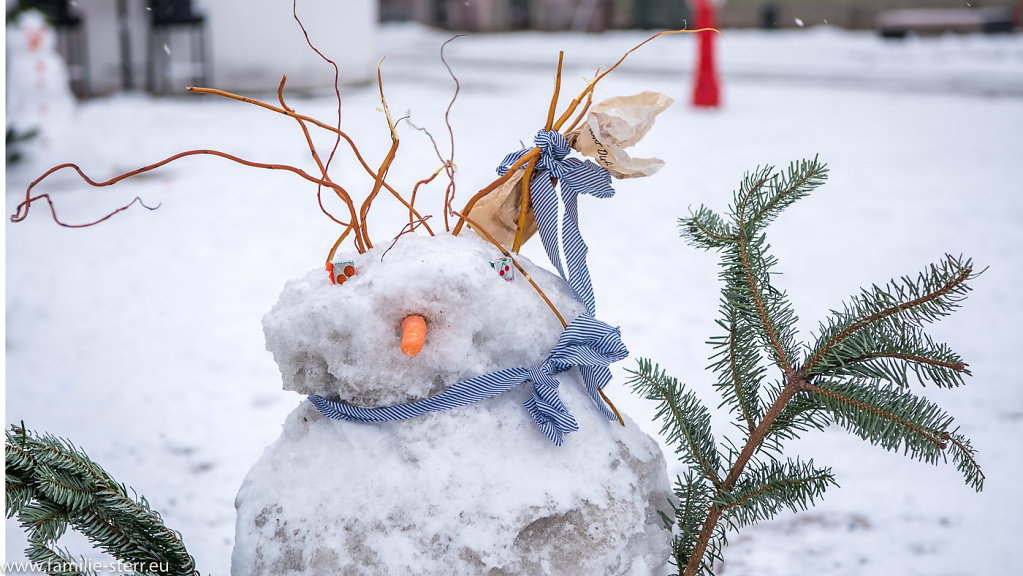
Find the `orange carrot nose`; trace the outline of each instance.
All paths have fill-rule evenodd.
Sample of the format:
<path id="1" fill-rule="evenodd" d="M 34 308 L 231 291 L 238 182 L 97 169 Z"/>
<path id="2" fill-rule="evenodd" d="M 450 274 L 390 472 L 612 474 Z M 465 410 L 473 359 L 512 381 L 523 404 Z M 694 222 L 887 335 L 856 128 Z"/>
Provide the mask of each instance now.
<path id="1" fill-rule="evenodd" d="M 427 325 L 426 320 L 423 316 L 416 314 L 411 314 L 403 319 L 401 326 L 402 332 L 400 346 L 402 353 L 408 356 L 416 356 L 423 348 L 427 331 Z"/>

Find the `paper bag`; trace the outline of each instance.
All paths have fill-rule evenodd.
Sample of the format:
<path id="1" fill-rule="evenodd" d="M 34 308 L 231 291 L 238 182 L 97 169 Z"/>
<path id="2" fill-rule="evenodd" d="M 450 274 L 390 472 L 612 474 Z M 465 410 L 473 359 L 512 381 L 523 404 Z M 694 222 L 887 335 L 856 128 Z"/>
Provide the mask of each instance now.
<path id="1" fill-rule="evenodd" d="M 510 248 L 514 243 L 521 203 L 522 178 L 524 170 L 520 168 L 515 174 L 495 190 L 477 202 L 469 213 L 469 217 L 503 245 Z M 537 226 L 531 205 L 527 212 L 523 238 L 523 243 L 536 233 Z M 485 239 L 484 234 L 476 233 Z"/>
<path id="2" fill-rule="evenodd" d="M 638 142 L 651 128 L 657 115 L 673 103 L 673 99 L 662 93 L 645 91 L 635 95 L 611 98 L 594 105 L 589 112 L 584 125 L 568 134 L 566 138 L 572 147 L 581 153 L 594 159 L 613 176 L 620 179 L 648 176 L 659 170 L 665 163 L 658 158 L 633 158 L 624 150 Z"/>

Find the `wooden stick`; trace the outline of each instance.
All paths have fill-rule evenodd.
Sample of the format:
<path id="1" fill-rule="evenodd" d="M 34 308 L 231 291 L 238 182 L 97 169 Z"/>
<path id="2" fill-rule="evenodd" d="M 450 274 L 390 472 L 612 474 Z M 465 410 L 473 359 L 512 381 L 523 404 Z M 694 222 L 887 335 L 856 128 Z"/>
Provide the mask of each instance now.
<path id="1" fill-rule="evenodd" d="M 454 158 L 455 143 L 453 131 L 450 121 L 450 113 L 460 91 L 460 83 L 447 61 L 444 55 L 444 50 L 450 42 L 466 35 L 456 35 L 444 42 L 441 47 L 440 52 L 440 56 L 441 60 L 455 84 L 455 90 L 449 103 L 444 116 L 445 124 L 449 133 L 450 147 L 450 153 L 445 166 L 446 175 L 448 176 L 449 183 L 445 190 L 444 211 L 444 222 L 446 231 L 450 231 L 448 215 L 451 210 L 451 204 L 453 201 L 456 187 L 454 176 L 455 171 L 453 158 Z"/>
<path id="2" fill-rule="evenodd" d="M 581 112 L 577 116 L 570 126 L 564 131 L 567 133 L 574 131 L 583 120 L 585 117 L 591 106 L 593 97 L 593 90 L 587 95 L 587 100 Z M 599 74 L 599 68 L 598 71 Z"/>
<path id="3" fill-rule="evenodd" d="M 343 194 L 348 195 L 346 191 L 338 184 L 317 178 L 296 167 L 284 164 L 272 164 L 255 162 L 243 159 L 236 156 L 215 150 L 205 149 L 196 149 L 182 152 L 141 168 L 124 173 L 104 181 L 94 181 L 85 174 L 78 165 L 71 163 L 60 164 L 49 169 L 30 184 L 26 190 L 25 199 L 16 207 L 16 212 L 11 218 L 11 222 L 20 222 L 27 217 L 31 204 L 40 199 L 49 198 L 48 194 L 31 196 L 32 189 L 46 178 L 56 172 L 66 168 L 74 169 L 86 183 L 94 187 L 103 187 L 112 185 L 127 178 L 153 170 L 184 157 L 198 155 L 211 155 L 227 159 L 246 166 L 272 170 L 282 170 L 294 173 L 311 182 L 327 186 Z M 354 226 L 358 223 L 340 223 L 346 226 Z M 74 227 L 64 224 L 60 224 L 65 226 Z"/>
<path id="4" fill-rule="evenodd" d="M 295 118 L 302 130 L 303 134 L 314 160 L 320 171 L 322 179 L 327 182 L 331 181 L 328 175 L 327 165 L 323 164 L 319 156 L 305 122 L 301 119 Z M 353 222 L 358 222 L 358 217 L 351 199 L 347 194 L 342 195 L 336 188 L 335 193 L 348 206 Z M 284 74 L 278 88 L 278 98 L 281 105 L 286 111 L 295 112 L 285 103 L 283 92 L 287 78 Z M 322 201 L 322 185 L 317 185 L 317 201 L 322 212 L 335 222 L 342 223 L 327 211 Z M 355 241 L 357 250 L 360 254 L 366 252 L 359 228 L 355 225 L 356 234 Z M 331 257 L 328 257 L 328 263 L 330 262 L 337 245 L 331 249 Z M 352 228 L 347 228 L 340 238 L 343 239 Z"/>
<path id="5" fill-rule="evenodd" d="M 504 175 L 500 176 L 478 192 L 473 196 L 462 210 L 462 214 L 468 214 L 477 202 L 497 188 L 513 176 L 515 171 L 520 168 L 530 160 L 538 156 L 541 148 L 535 147 L 514 163 Z M 451 233 L 457 237 L 465 220 L 460 217 L 459 221 Z M 457 215 L 460 213 L 452 211 L 452 214 Z"/>
<path id="6" fill-rule="evenodd" d="M 581 102 L 594 88 L 597 83 L 620 65 L 632 53 L 653 40 L 663 35 L 697 33 L 707 31 L 721 32 L 712 28 L 705 28 L 697 30 L 686 30 L 684 29 L 663 31 L 653 35 L 624 53 L 615 64 L 602 73 L 598 74 L 576 98 L 571 102 L 569 106 L 554 125 L 554 129 L 559 130 L 568 120 Z"/>
<path id="7" fill-rule="evenodd" d="M 537 158 L 533 157 L 527 164 L 521 183 L 521 195 L 520 208 L 513 245 L 513 252 L 518 253 L 524 241 L 523 237 L 530 206 L 530 180 L 536 164 Z M 545 130 L 551 130 L 555 115 L 560 92 L 564 51 L 560 51 L 557 66 L 554 91 L 551 101 L 545 126 Z"/>
<path id="8" fill-rule="evenodd" d="M 348 143 L 360 164 L 371 178 L 376 179 L 377 174 L 369 165 L 351 138 L 344 132 L 336 128 L 314 118 L 285 110 L 278 107 L 261 101 L 216 89 L 190 86 L 185 89 L 192 93 L 210 94 L 248 103 L 288 116 L 299 119 L 323 129 L 337 134 Z M 396 196 L 400 195 L 387 183 L 383 181 L 383 187 Z"/>
<path id="9" fill-rule="evenodd" d="M 560 50 L 556 73 L 555 83 L 555 87 L 548 113 L 545 129 L 548 131 L 552 129 L 555 114 L 559 98 L 562 76 L 562 71 L 564 52 Z"/>

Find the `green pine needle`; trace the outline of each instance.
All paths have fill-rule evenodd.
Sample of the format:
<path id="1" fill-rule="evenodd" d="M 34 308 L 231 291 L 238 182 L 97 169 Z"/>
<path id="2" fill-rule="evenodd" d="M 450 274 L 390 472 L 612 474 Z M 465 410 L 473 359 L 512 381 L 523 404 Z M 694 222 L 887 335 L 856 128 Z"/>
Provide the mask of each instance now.
<path id="1" fill-rule="evenodd" d="M 670 502 L 675 515 L 673 520 L 662 513 L 662 517 L 668 529 L 674 529 L 672 563 L 677 566 L 684 567 L 693 553 L 705 518 L 711 503 L 712 489 L 701 475 L 690 469 L 684 472 L 685 477 L 678 476 L 674 492 L 678 503 Z"/>
<path id="2" fill-rule="evenodd" d="M 936 347 L 930 339 L 917 330 L 955 311 L 970 290 L 969 283 L 975 276 L 971 260 L 946 255 L 943 260 L 930 266 L 915 279 L 904 277 L 882 286 L 875 285 L 852 299 L 841 312 L 833 311 L 831 318 L 821 325 L 820 334 L 805 365 L 808 374 L 824 374 L 834 366 L 857 362 L 874 354 L 885 354 L 885 348 L 907 348 L 904 352 L 920 356 L 919 362 L 939 367 L 944 363 L 955 365 L 962 363 L 947 348 Z M 952 386 L 961 383 L 961 379 L 942 377 L 938 371 L 936 383 Z M 962 372 L 962 366 L 958 366 L 956 372 Z"/>
<path id="3" fill-rule="evenodd" d="M 5 436 L 7 518 L 17 517 L 20 525 L 28 533 L 29 547 L 25 552 L 29 560 L 47 568 L 50 574 L 84 575 L 82 562 L 75 561 L 67 551 L 56 548 L 56 541 L 70 528 L 84 535 L 93 545 L 128 565 L 158 570 L 143 573 L 157 575 L 197 575 L 193 559 L 184 547 L 180 534 L 166 527 L 159 514 L 152 510 L 145 498 L 129 496 L 127 488 L 112 478 L 81 450 L 66 440 L 48 435 L 39 435 L 25 430 L 23 426 L 12 426 Z"/>
<path id="4" fill-rule="evenodd" d="M 752 173 L 747 174 L 740 188 L 734 195 L 733 204 L 730 208 L 730 215 L 750 237 L 760 231 L 776 218 L 779 214 L 798 200 L 806 196 L 824 183 L 828 172 L 827 167 L 816 158 L 809 160 L 803 160 L 791 163 L 784 174 L 775 174 L 773 166 L 758 169 Z"/>
<path id="5" fill-rule="evenodd" d="M 710 343 L 716 351 L 711 357 L 712 363 L 709 368 L 719 376 L 715 385 L 722 397 L 722 404 L 718 407 L 728 406 L 730 412 L 738 416 L 741 426 L 751 432 L 755 429 L 762 416 L 763 409 L 759 400 L 759 393 L 766 371 L 760 363 L 761 358 L 753 332 L 748 326 L 740 325 L 741 319 L 737 310 L 727 300 L 723 300 L 721 306 L 722 316 L 726 319 L 717 321 L 718 325 L 727 332 L 724 336 L 711 337 Z"/>
<path id="6" fill-rule="evenodd" d="M 816 469 L 811 461 L 805 463 L 790 460 L 785 463 L 774 461 L 763 463 L 746 471 L 733 490 L 721 493 L 715 501 L 724 511 L 723 517 L 733 530 L 772 518 L 783 509 L 799 512 L 808 509 L 824 492 L 829 485 L 838 486 L 830 469 Z"/>
<path id="7" fill-rule="evenodd" d="M 669 443 L 675 444 L 682 460 L 697 470 L 708 480 L 716 485 L 720 483 L 719 472 L 721 465 L 715 441 L 710 429 L 710 413 L 694 394 L 685 390 L 683 384 L 646 359 L 640 359 L 638 371 L 628 371 L 631 375 L 627 382 L 638 393 L 649 399 L 658 402 L 658 410 L 655 417 L 663 422 L 661 433 Z"/>
<path id="8" fill-rule="evenodd" d="M 792 404 L 807 409 L 816 409 L 827 413 L 831 421 L 873 444 L 894 452 L 901 451 L 912 458 L 934 464 L 945 461 L 950 454 L 969 485 L 980 491 L 983 484 L 983 475 L 973 458 L 974 452 L 967 441 L 950 430 L 954 420 L 938 406 L 899 387 L 885 384 L 877 385 L 854 380 L 846 382 L 825 382 L 812 386 L 810 390 L 793 400 Z"/>

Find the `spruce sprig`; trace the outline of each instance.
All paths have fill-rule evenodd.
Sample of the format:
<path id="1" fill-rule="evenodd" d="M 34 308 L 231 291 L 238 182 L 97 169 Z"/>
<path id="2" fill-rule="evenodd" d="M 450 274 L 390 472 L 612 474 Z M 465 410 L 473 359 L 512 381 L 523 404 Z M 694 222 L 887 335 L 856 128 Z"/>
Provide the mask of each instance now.
<path id="1" fill-rule="evenodd" d="M 776 461 L 759 463 L 750 467 L 731 491 L 722 491 L 715 502 L 723 511 L 722 518 L 733 530 L 772 518 L 783 509 L 789 509 L 795 512 L 806 510 L 825 490 L 830 485 L 838 486 L 830 468 L 819 469 L 814 466 L 812 460 L 806 463 L 790 460 L 784 463 Z"/>
<path id="2" fill-rule="evenodd" d="M 980 492 L 985 478 L 976 461 L 976 452 L 943 409 L 908 390 L 913 381 L 947 387 L 960 386 L 970 372 L 960 356 L 925 333 L 926 326 L 956 310 L 968 293 L 970 281 L 977 276 L 969 259 L 947 256 L 914 278 L 906 277 L 863 290 L 823 322 L 812 344 L 799 342 L 795 328 L 797 317 L 785 293 L 771 284 L 777 260 L 770 254 L 765 229 L 783 210 L 821 185 L 827 177 L 827 167 L 816 158 L 793 163 L 781 174 L 772 167 L 758 168 L 744 177 L 724 217 L 702 205 L 680 222 L 681 235 L 692 245 L 721 254 L 722 295 L 718 325 L 725 333 L 710 338 L 715 386 L 744 437 L 737 443 L 727 436 L 719 448 L 710 427 L 710 414 L 695 394 L 649 359 L 641 359 L 628 380 L 636 392 L 659 403 L 655 418 L 663 422 L 662 432 L 688 468 L 675 486 L 674 519 L 661 515 L 674 534 L 673 557 L 681 575 L 712 574 L 726 541 L 726 527 L 735 530 L 772 517 L 781 510 L 804 511 L 837 482 L 830 469 L 783 457 L 783 444 L 804 432 L 837 425 L 874 444 L 930 464 L 951 460 L 969 485 Z M 778 370 L 779 379 L 767 380 L 771 368 Z"/>
<path id="3" fill-rule="evenodd" d="M 754 332 L 746 327 L 740 327 L 741 320 L 737 308 L 726 297 L 721 304 L 721 314 L 724 320 L 717 320 L 718 325 L 726 332 L 724 336 L 712 336 L 708 343 L 715 349 L 710 368 L 718 377 L 715 386 L 722 398 L 719 408 L 727 406 L 730 412 L 736 415 L 739 421 L 740 428 L 745 428 L 752 433 L 763 414 L 763 407 L 759 400 L 759 392 L 767 372 L 760 362 L 760 355 L 756 344 Z"/>
<path id="4" fill-rule="evenodd" d="M 684 385 L 676 379 L 668 375 L 656 365 L 651 365 L 649 360 L 641 359 L 639 371 L 631 372 L 634 386 L 641 386 L 646 398 L 660 402 L 655 418 L 663 423 L 661 433 L 670 442 L 677 445 L 676 452 L 682 460 L 705 479 L 716 486 L 722 482 L 719 473 L 721 466 L 716 443 L 710 429 L 710 414 L 693 393 L 685 390 Z"/>
<path id="5" fill-rule="evenodd" d="M 179 533 L 168 528 L 159 514 L 151 508 L 147 500 L 114 479 L 80 449 L 67 440 L 48 435 L 40 435 L 27 430 L 23 426 L 13 426 L 6 433 L 5 451 L 6 487 L 6 518 L 17 517 L 20 525 L 28 534 L 29 546 L 26 551 L 27 558 L 51 575 L 64 574 L 79 576 L 92 573 L 84 562 L 76 561 L 68 550 L 57 547 L 56 542 L 70 527 L 86 536 L 93 545 L 133 568 L 137 574 L 166 575 L 197 575 L 193 559 L 186 550 Z"/>

